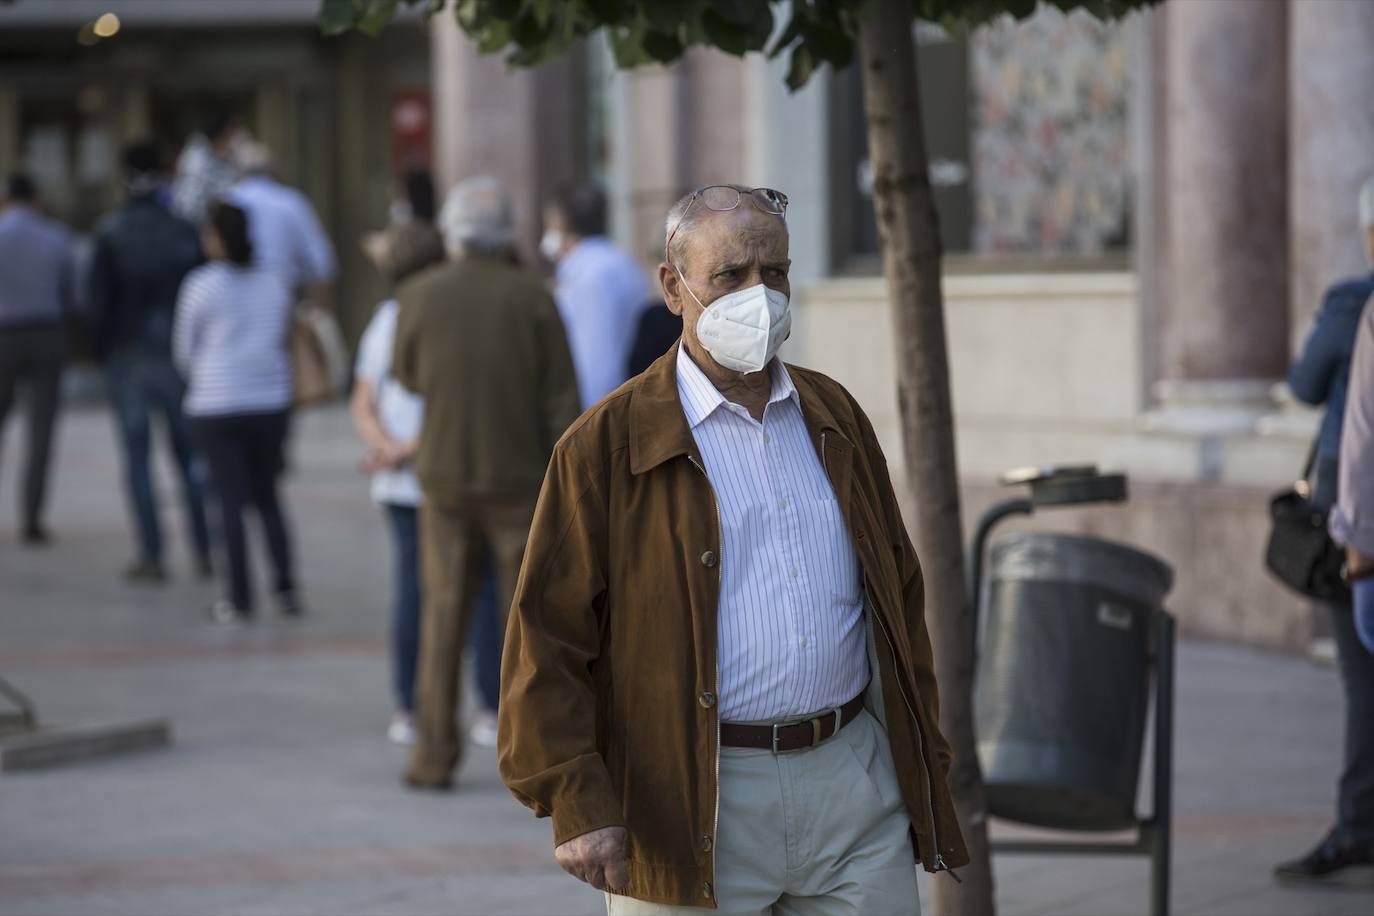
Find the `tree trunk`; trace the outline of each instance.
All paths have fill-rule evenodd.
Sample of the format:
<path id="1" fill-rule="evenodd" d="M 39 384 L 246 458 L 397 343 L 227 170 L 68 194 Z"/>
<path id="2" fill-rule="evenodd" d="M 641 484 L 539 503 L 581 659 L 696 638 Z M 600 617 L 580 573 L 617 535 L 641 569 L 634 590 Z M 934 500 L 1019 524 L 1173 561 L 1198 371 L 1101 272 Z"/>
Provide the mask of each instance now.
<path id="1" fill-rule="evenodd" d="M 907 474 L 914 499 L 914 538 L 925 576 L 927 619 L 933 644 L 940 695 L 940 726 L 956 753 L 948 779 L 972 862 L 960 870 L 961 885 L 944 873 L 935 877 L 932 910 L 939 916 L 981 916 L 994 912 L 993 884 L 987 832 L 985 794 L 976 754 L 972 709 L 973 658 L 971 624 L 965 600 L 961 516 L 941 279 L 939 230 L 929 178 L 919 95 L 911 0 L 879 0 L 860 32 L 860 50 L 877 221 L 895 335 L 898 394 Z"/>

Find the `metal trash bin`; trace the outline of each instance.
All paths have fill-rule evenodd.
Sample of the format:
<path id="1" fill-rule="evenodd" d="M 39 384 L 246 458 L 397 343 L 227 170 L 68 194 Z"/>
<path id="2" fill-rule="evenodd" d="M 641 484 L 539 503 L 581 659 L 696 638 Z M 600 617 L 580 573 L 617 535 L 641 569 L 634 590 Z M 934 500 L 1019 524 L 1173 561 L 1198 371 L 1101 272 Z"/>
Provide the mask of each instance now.
<path id="1" fill-rule="evenodd" d="M 1169 565 L 1139 550 L 1095 538 L 1049 533 L 1020 533 L 999 538 L 993 545 L 981 616 L 985 626 L 975 688 L 978 747 L 991 814 L 1022 823 L 1062 830 L 1108 831 L 1135 827 L 1138 822 L 1135 808 L 1150 683 L 1150 652 L 1157 616 L 1174 578 Z"/>

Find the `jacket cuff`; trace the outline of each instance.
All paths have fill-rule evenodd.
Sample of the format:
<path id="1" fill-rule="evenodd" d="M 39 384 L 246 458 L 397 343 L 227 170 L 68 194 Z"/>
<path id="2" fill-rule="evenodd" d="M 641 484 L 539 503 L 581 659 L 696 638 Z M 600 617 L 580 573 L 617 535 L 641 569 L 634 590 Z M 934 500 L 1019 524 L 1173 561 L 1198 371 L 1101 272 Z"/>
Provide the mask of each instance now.
<path id="1" fill-rule="evenodd" d="M 625 826 L 625 820 L 618 803 L 608 794 L 597 792 L 558 800 L 552 811 L 552 820 L 555 847 L 577 837 L 605 827 Z"/>

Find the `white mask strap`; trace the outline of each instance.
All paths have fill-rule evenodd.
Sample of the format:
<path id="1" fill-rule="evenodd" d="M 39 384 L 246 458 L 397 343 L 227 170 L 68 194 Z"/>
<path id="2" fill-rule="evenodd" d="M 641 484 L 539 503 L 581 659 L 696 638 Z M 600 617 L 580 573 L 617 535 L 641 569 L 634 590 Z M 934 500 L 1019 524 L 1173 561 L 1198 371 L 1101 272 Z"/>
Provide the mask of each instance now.
<path id="1" fill-rule="evenodd" d="M 686 288 L 692 297 L 703 310 L 707 308 L 695 294 L 691 289 L 680 269 L 676 264 L 673 264 L 674 269 L 678 274 L 684 288 Z"/>

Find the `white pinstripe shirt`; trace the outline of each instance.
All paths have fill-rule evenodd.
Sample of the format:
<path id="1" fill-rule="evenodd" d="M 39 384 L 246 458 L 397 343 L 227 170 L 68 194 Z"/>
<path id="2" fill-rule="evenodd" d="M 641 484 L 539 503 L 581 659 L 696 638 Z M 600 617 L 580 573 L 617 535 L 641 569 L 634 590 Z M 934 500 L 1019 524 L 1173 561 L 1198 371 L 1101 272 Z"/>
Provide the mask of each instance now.
<path id="1" fill-rule="evenodd" d="M 760 424 L 742 406 L 727 401 L 682 348 L 676 365 L 679 395 L 721 514 L 720 595 L 718 610 L 718 710 L 721 721 L 752 722 L 791 718 L 840 706 L 859 693 L 869 680 L 860 565 L 831 485 L 809 436 L 797 391 L 780 359 L 771 364 L 772 390 Z"/>

